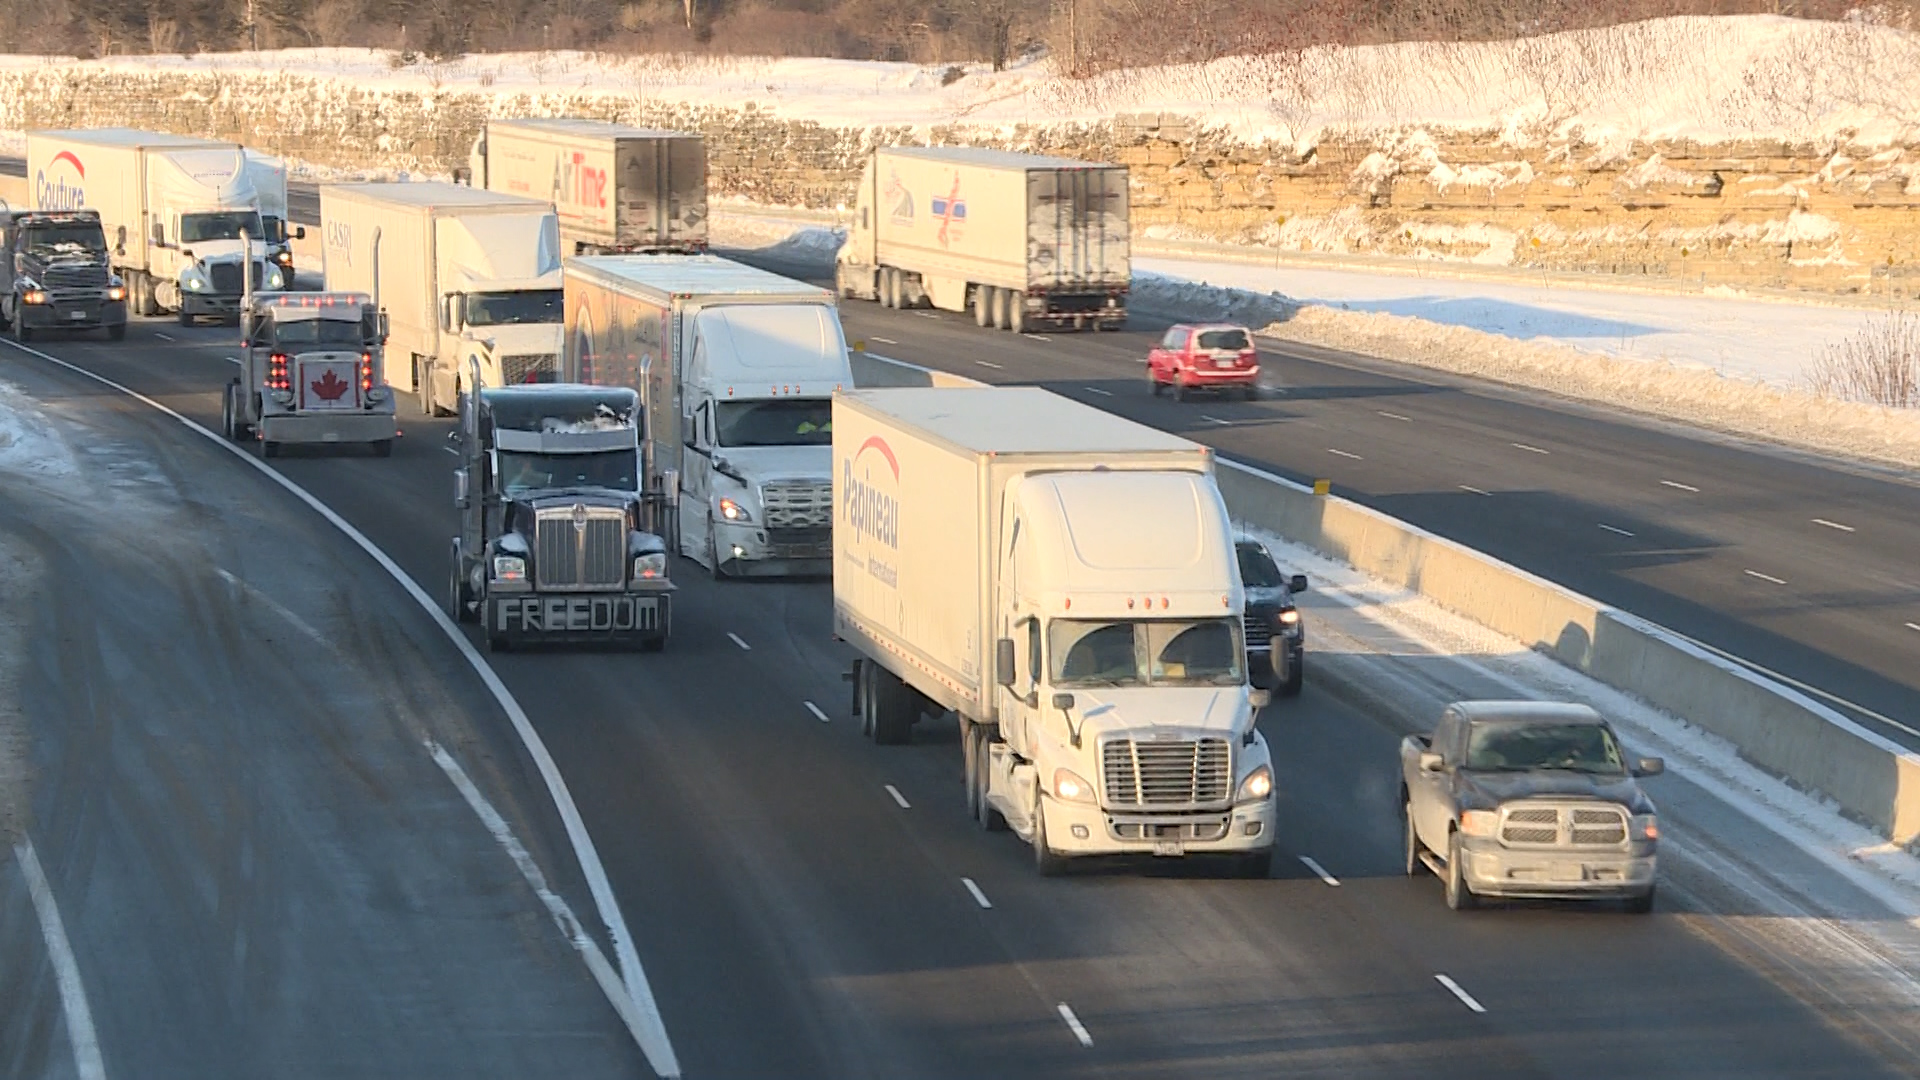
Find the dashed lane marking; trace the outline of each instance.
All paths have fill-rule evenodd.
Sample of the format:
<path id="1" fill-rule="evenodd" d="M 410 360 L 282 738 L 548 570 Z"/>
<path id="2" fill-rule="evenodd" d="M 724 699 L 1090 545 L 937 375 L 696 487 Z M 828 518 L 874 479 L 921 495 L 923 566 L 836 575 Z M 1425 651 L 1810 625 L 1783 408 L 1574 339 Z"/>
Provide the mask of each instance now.
<path id="1" fill-rule="evenodd" d="M 817 719 L 822 723 L 830 722 L 827 714 L 811 701 L 807 701 L 802 703 L 808 711 Z"/>
<path id="2" fill-rule="evenodd" d="M 1003 365 L 985 360 L 976 360 L 975 363 L 981 366 L 996 370 L 1003 370 Z"/>
<path id="3" fill-rule="evenodd" d="M 1769 583 L 1783 586 L 1787 584 L 1785 580 L 1751 569 L 1743 569 L 1744 574 Z"/>
<path id="4" fill-rule="evenodd" d="M 871 340 L 888 345 L 898 345 L 899 341 L 875 335 Z"/>
<path id="5" fill-rule="evenodd" d="M 1546 455 L 1552 453 L 1547 450 L 1516 442 L 1512 442 L 1510 445 L 1521 450 L 1535 454 Z"/>
<path id="6" fill-rule="evenodd" d="M 1692 493 L 1698 493 L 1700 489 L 1694 486 L 1665 479 L 1663 479 L 1659 482 L 1664 486 Z"/>
<path id="7" fill-rule="evenodd" d="M 1482 496 L 1491 496 L 1490 492 L 1473 486 L 1461 484 L 1457 486 L 1462 490 Z"/>
<path id="8" fill-rule="evenodd" d="M 751 651 L 751 646 L 743 639 L 735 633 L 729 631 L 727 635 L 742 651 Z"/>
<path id="9" fill-rule="evenodd" d="M 1304 865 L 1314 873 L 1327 885 L 1331 887 L 1338 887 L 1341 883 L 1314 859 L 1303 855 L 1298 858 Z"/>
<path id="10" fill-rule="evenodd" d="M 1636 533 L 1603 523 L 1599 523 L 1599 528 L 1612 533 L 1626 537 L 1634 537 Z"/>
<path id="11" fill-rule="evenodd" d="M 991 909 L 993 905 L 972 878 L 962 877 L 962 882 L 979 906 L 983 909 Z"/>
<path id="12" fill-rule="evenodd" d="M 888 784 L 883 786 L 887 792 L 902 810 L 911 808 L 910 803 L 894 785 Z"/>
<path id="13" fill-rule="evenodd" d="M 1360 455 L 1333 448 L 1328 448 L 1327 452 L 1335 455 L 1354 460 L 1364 460 Z"/>
<path id="14" fill-rule="evenodd" d="M 1092 387 L 1086 387 L 1087 392 L 1103 396 L 1113 397 L 1112 392 L 1098 388 Z"/>
<path id="15" fill-rule="evenodd" d="M 1406 416 L 1395 413 L 1382 410 L 1376 410 L 1378 415 L 1403 422 L 1412 422 L 1411 418 Z"/>
<path id="16" fill-rule="evenodd" d="M 1827 528 L 1848 533 L 1852 533 L 1857 530 L 1853 527 L 1821 518 L 1811 519 L 1813 523 Z"/>
<path id="17" fill-rule="evenodd" d="M 1058 1006 L 1058 1012 L 1077 1040 L 1085 1047 L 1092 1047 L 1093 1041 L 1088 1031 L 1076 1016 L 1069 1004 L 1062 1002 Z"/>
<path id="18" fill-rule="evenodd" d="M 1468 1008 L 1475 1013 L 1485 1013 L 1486 1009 L 1452 978 L 1442 973 L 1434 976 L 1439 983 L 1448 990 Z"/>

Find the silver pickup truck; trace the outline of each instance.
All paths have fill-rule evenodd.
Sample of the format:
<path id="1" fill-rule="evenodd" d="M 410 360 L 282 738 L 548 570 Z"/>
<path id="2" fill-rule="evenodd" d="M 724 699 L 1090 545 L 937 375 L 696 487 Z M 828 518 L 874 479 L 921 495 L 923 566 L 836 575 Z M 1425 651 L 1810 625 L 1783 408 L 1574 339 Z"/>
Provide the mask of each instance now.
<path id="1" fill-rule="evenodd" d="M 1456 910 L 1474 907 L 1477 898 L 1618 898 L 1635 914 L 1652 910 L 1658 825 L 1654 806 L 1636 780 L 1664 771 L 1659 758 L 1628 759 L 1610 724 L 1589 706 L 1562 703 L 1477 701 L 1448 705 L 1431 736 L 1408 736 L 1401 746 L 1406 873 L 1413 877 L 1423 865 L 1444 880 L 1447 906 Z"/>

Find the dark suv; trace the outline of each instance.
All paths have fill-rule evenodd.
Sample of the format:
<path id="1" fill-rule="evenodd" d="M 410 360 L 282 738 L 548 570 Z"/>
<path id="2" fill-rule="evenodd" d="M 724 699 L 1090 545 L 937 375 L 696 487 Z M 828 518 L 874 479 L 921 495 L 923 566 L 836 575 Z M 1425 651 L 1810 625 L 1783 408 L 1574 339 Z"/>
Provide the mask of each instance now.
<path id="1" fill-rule="evenodd" d="M 1249 677 L 1255 687 L 1277 690 L 1283 696 L 1297 696 L 1302 689 L 1304 676 L 1304 626 L 1293 595 L 1308 590 L 1306 575 L 1284 576 L 1265 547 L 1257 541 L 1243 539 L 1236 542 L 1239 567 L 1246 595 L 1245 630 Z"/>

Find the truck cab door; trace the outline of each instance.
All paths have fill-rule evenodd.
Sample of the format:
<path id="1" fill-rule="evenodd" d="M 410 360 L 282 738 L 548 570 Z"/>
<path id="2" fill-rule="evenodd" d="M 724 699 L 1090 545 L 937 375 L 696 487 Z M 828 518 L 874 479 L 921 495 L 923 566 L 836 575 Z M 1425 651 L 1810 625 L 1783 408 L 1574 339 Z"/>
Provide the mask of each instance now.
<path id="1" fill-rule="evenodd" d="M 681 428 L 686 452 L 682 457 L 683 467 L 680 478 L 679 514 L 683 554 L 705 553 L 710 530 L 713 438 L 712 404 L 703 400 L 683 415 Z"/>
<path id="2" fill-rule="evenodd" d="M 1430 850 L 1443 854 L 1447 851 L 1447 829 L 1452 819 L 1453 801 L 1451 770 L 1458 767 L 1463 749 L 1461 745 L 1461 719 L 1457 713 L 1449 710 L 1444 713 L 1434 729 L 1430 749 L 1443 756 L 1445 767 L 1441 772 L 1418 771 L 1409 784 L 1421 786 L 1413 792 L 1415 821 L 1422 840 Z"/>
<path id="3" fill-rule="evenodd" d="M 467 559 L 484 558 L 490 500 L 488 496 L 493 490 L 490 458 L 480 437 L 478 400 L 473 392 L 461 394 L 457 403 L 461 466 L 468 471 L 468 502 L 461 511 L 460 534 L 461 549 Z"/>

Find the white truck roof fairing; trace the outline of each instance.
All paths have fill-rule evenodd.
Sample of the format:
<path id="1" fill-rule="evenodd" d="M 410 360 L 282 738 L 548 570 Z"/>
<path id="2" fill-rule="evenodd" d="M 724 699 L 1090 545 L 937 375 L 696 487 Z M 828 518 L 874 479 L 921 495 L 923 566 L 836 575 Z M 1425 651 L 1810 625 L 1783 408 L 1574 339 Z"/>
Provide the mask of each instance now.
<path id="1" fill-rule="evenodd" d="M 827 304 L 835 302 L 832 291 L 713 255 L 605 255 L 567 258 L 566 271 L 609 288 L 655 298 L 666 296 L 692 297 L 710 295 L 815 299 Z"/>
<path id="2" fill-rule="evenodd" d="M 70 142 L 125 149 L 139 148 L 222 147 L 237 148 L 238 144 L 226 141 L 145 131 L 121 127 L 110 128 L 43 130 L 29 132 L 30 136 L 46 137 Z"/>
<path id="3" fill-rule="evenodd" d="M 151 189 L 164 194 L 167 208 L 175 212 L 191 213 L 201 209 L 218 211 L 242 207 L 258 208 L 258 196 L 243 153 L 236 147 L 192 147 L 165 150 L 150 154 L 148 160 L 148 182 Z"/>
<path id="4" fill-rule="evenodd" d="M 343 196 L 357 196 L 391 204 L 434 208 L 487 207 L 552 209 L 546 201 L 443 182 L 368 182 L 323 185 L 323 191 L 331 191 Z"/>
<path id="5" fill-rule="evenodd" d="M 854 385 L 844 339 L 835 310 L 824 304 L 765 304 L 719 305 L 701 310 L 696 317 L 696 331 L 704 346 L 695 362 L 706 371 L 690 371 L 691 378 L 703 377 L 734 396 L 753 398 L 764 396 L 826 396 L 835 390 Z"/>
<path id="6" fill-rule="evenodd" d="M 1032 561 L 1020 567 L 1022 578 L 1049 583 L 1048 595 L 1082 596 L 1084 609 L 1089 595 L 1140 597 L 1139 617 L 1197 617 L 1229 615 L 1243 607 L 1226 509 L 1210 478 L 1195 472 L 1147 471 L 1120 474 L 1089 472 L 1041 473 L 1021 479 L 1016 489 L 1022 530 L 1031 541 L 1022 554 Z M 1139 590 L 1142 579 L 1153 581 L 1150 597 Z"/>
<path id="7" fill-rule="evenodd" d="M 543 206 L 529 209 L 528 215 L 494 214 L 443 218 L 439 224 L 440 258 L 445 265 L 458 268 L 465 280 L 462 285 L 472 288 L 515 286 L 525 288 L 559 288 L 560 257 L 557 227 L 550 210 Z M 530 244 L 525 216 L 544 216 L 546 225 L 539 230 L 537 241 Z"/>
<path id="8" fill-rule="evenodd" d="M 1151 428 L 1036 387 L 917 387 L 855 391 L 845 396 L 872 400 L 884 413 L 963 452 L 978 454 L 1109 454 L 1149 452 L 1188 452 L 1211 459 L 1207 446 Z"/>

